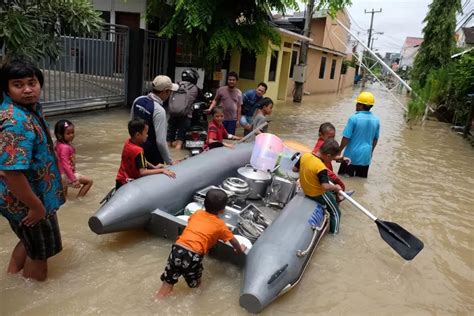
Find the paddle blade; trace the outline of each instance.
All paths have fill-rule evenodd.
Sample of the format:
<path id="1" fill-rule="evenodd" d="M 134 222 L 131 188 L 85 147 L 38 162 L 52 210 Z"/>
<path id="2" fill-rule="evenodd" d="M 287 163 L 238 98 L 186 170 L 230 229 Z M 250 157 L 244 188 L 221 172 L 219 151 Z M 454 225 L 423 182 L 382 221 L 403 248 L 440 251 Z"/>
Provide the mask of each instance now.
<path id="1" fill-rule="evenodd" d="M 379 232 L 383 240 L 387 242 L 398 254 L 406 260 L 411 260 L 422 250 L 424 246 L 423 242 L 400 226 L 398 224 L 377 219 L 375 222 L 378 226 Z"/>

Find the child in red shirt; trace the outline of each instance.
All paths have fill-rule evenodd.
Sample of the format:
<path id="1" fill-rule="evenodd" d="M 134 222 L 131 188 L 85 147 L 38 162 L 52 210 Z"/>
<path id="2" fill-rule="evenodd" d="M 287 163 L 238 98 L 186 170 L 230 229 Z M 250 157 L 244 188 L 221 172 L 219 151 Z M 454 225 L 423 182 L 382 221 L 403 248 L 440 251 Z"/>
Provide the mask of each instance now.
<path id="1" fill-rule="evenodd" d="M 126 140 L 122 153 L 122 157 L 121 164 L 116 177 L 116 189 L 119 189 L 123 185 L 132 180 L 148 175 L 163 173 L 172 178 L 176 177 L 174 172 L 165 168 L 163 164 L 159 164 L 155 166 L 148 162 L 146 160 L 144 156 L 144 150 L 140 145 L 146 141 L 148 136 L 148 126 L 145 121 L 138 119 L 133 119 L 128 124 L 128 129 L 130 138 Z"/>
<path id="2" fill-rule="evenodd" d="M 314 147 L 313 152 L 315 155 L 327 139 L 334 139 L 336 131 L 334 125 L 329 122 L 324 122 L 326 123 L 321 124 L 319 130 L 319 137 Z M 339 184 L 344 192 L 345 190 L 345 184 L 333 171 L 332 163 L 328 162 L 326 165 L 328 172 L 329 179 L 335 184 Z M 342 156 L 337 156 L 334 160 L 340 162 L 344 160 L 350 165 L 350 159 Z M 336 196 L 338 204 L 344 199 L 341 195 L 337 194 Z M 348 191 L 347 194 L 352 195 L 355 191 Z"/>
<path id="3" fill-rule="evenodd" d="M 224 138 L 229 139 L 239 140 L 242 138 L 228 133 L 223 124 L 224 118 L 224 110 L 222 106 L 217 106 L 213 108 L 213 118 L 208 127 L 208 133 L 205 147 L 211 149 L 224 146 L 229 148 L 233 148 L 235 146 L 232 144 L 224 143 L 223 140 Z"/>
<path id="4" fill-rule="evenodd" d="M 191 215 L 187 225 L 183 232 L 172 247 L 165 270 L 161 276 L 162 284 L 161 288 L 155 293 L 156 298 L 162 298 L 170 294 L 174 286 L 178 281 L 179 277 L 182 275 L 190 288 L 199 287 L 203 270 L 202 261 L 205 254 L 216 244 L 218 240 L 229 241 L 236 251 L 241 253 L 245 251 L 245 247 L 240 244 L 226 225 L 223 220 L 219 218 L 219 214 L 223 213 L 228 200 L 227 194 L 223 190 L 217 189 L 212 189 L 207 192 L 204 202 L 205 210 L 200 210 Z"/>

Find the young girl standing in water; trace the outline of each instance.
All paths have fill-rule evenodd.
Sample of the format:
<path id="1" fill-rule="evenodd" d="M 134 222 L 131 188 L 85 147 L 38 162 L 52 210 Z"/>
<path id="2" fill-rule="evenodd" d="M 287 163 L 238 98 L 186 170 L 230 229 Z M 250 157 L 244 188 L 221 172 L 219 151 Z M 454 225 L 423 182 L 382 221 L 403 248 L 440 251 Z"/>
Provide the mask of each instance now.
<path id="1" fill-rule="evenodd" d="M 57 140 L 55 145 L 55 149 L 61 174 L 64 191 L 65 195 L 67 195 L 67 188 L 72 187 L 79 190 L 77 197 L 84 197 L 94 182 L 88 177 L 78 174 L 75 167 L 75 149 L 72 144 L 75 134 L 74 125 L 68 120 L 60 120 L 55 124 L 54 132 Z"/>

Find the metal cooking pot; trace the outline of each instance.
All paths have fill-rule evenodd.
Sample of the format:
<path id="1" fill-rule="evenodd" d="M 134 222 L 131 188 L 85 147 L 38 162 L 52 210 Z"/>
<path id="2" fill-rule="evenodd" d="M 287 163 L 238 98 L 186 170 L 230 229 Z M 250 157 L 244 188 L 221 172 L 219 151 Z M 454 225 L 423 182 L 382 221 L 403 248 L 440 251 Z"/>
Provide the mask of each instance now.
<path id="1" fill-rule="evenodd" d="M 253 168 L 251 165 L 247 165 L 247 166 L 239 168 L 237 171 L 240 177 L 246 181 L 250 187 L 250 192 L 247 198 L 250 199 L 260 199 L 264 197 L 268 186 L 270 184 L 272 176 L 269 172 L 264 171 Z"/>
<path id="2" fill-rule="evenodd" d="M 249 185 L 246 181 L 236 177 L 230 177 L 225 180 L 222 185 L 223 189 L 233 192 L 236 196 L 238 198 L 243 199 L 247 198 L 248 194 L 250 193 L 250 189 Z"/>

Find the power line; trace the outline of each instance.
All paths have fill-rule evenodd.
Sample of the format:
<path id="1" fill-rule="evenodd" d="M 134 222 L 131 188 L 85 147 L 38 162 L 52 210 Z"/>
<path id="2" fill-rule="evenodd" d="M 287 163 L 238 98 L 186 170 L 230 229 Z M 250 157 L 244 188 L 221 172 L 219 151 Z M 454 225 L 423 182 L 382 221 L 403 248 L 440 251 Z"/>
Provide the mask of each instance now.
<path id="1" fill-rule="evenodd" d="M 466 0 L 464 5 L 463 5 L 461 10 L 464 10 L 466 6 L 470 4 L 471 1 L 470 0 Z"/>
<path id="2" fill-rule="evenodd" d="M 365 32 L 368 30 L 365 28 L 360 26 L 357 22 L 352 16 L 348 10 L 346 10 L 351 21 L 353 21 L 356 26 L 363 31 Z"/>

